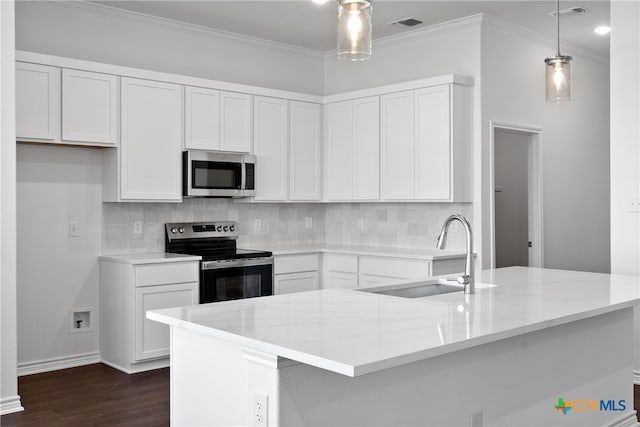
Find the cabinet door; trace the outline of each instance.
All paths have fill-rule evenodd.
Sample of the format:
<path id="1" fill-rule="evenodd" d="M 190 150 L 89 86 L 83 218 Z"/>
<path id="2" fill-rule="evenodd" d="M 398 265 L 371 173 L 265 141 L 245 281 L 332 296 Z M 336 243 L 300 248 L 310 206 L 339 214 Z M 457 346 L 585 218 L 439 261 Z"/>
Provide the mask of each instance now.
<path id="1" fill-rule="evenodd" d="M 379 97 L 371 97 L 354 101 L 353 118 L 354 160 L 353 164 L 354 180 L 353 200 L 377 200 L 380 196 L 380 131 L 379 124 L 380 112 Z"/>
<path id="2" fill-rule="evenodd" d="M 20 139 L 39 139 L 53 141 L 60 141 L 60 69 L 53 67 L 27 63 L 16 62 L 16 137 Z"/>
<path id="3" fill-rule="evenodd" d="M 182 99 L 181 86 L 166 83 L 127 78 L 122 78 L 122 121 L 121 162 L 121 198 L 125 200 L 181 200 L 181 193 Z"/>
<path id="4" fill-rule="evenodd" d="M 381 121 L 382 175 L 381 179 L 382 187 L 382 198 L 388 200 L 410 200 L 414 198 L 414 96 L 413 91 L 408 91 L 381 96 Z"/>
<path id="5" fill-rule="evenodd" d="M 220 92 L 220 150 L 239 152 L 250 152 L 252 147 L 251 145 L 252 133 L 252 99 L 251 95 L 229 92 Z"/>
<path id="6" fill-rule="evenodd" d="M 329 288 L 352 289 L 358 287 L 358 275 L 353 273 L 347 273 L 331 271 L 326 273 L 326 277 L 324 279 L 323 288 Z"/>
<path id="7" fill-rule="evenodd" d="M 288 136 L 288 101 L 281 99 L 262 97 L 254 97 L 254 153 L 257 158 L 256 173 L 257 177 L 255 200 L 285 201 L 288 197 L 288 173 L 289 169 L 288 158 L 288 149 L 289 145 Z"/>
<path id="8" fill-rule="evenodd" d="M 170 337 L 169 326 L 146 319 L 146 311 L 174 307 L 194 305 L 198 303 L 198 282 L 167 285 L 136 288 L 135 305 L 135 350 L 134 361 L 138 361 L 165 356 L 169 355 Z"/>
<path id="9" fill-rule="evenodd" d="M 354 158 L 353 111 L 353 100 L 326 105 L 324 110 L 325 114 L 325 138 L 327 155 L 325 164 L 327 189 L 326 195 L 328 200 L 352 200 L 354 191 Z"/>
<path id="10" fill-rule="evenodd" d="M 321 109 L 319 104 L 291 101 L 290 106 L 290 200 L 319 200 L 321 196 L 320 172 L 321 162 Z"/>
<path id="11" fill-rule="evenodd" d="M 218 90 L 193 87 L 185 87 L 185 149 L 220 150 L 220 94 Z"/>
<path id="12" fill-rule="evenodd" d="M 294 273 L 276 275 L 274 277 L 274 293 L 277 295 L 298 292 L 309 291 L 319 289 L 319 275 L 317 271 L 312 272 Z"/>
<path id="13" fill-rule="evenodd" d="M 445 85 L 415 91 L 415 198 L 426 200 L 448 200 L 451 196 L 451 157 L 452 151 L 450 127 L 451 120 L 450 86 Z"/>
<path id="14" fill-rule="evenodd" d="M 69 141 L 88 142 L 116 146 L 119 140 L 119 97 L 118 76 L 67 69 L 62 69 L 62 140 Z"/>

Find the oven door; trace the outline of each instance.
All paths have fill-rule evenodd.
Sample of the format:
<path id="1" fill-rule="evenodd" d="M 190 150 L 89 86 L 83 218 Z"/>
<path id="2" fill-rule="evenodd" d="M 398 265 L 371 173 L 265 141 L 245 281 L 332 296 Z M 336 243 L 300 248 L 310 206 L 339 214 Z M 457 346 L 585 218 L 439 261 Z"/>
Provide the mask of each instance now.
<path id="1" fill-rule="evenodd" d="M 273 257 L 247 259 L 214 261 L 202 262 L 200 282 L 200 304 L 206 303 L 273 295 Z"/>

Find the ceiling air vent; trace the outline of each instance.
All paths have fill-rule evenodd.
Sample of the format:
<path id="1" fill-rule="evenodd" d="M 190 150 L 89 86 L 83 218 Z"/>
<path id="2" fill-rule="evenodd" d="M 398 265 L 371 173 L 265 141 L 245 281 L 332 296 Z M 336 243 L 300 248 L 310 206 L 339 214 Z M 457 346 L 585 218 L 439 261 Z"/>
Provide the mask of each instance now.
<path id="1" fill-rule="evenodd" d="M 558 11 L 561 16 L 566 15 L 578 15 L 586 13 L 588 10 L 584 7 L 571 7 L 573 8 L 569 8 Z M 556 11 L 554 10 L 555 11 L 548 12 L 548 14 L 554 17 L 556 16 Z"/>
<path id="2" fill-rule="evenodd" d="M 402 25 L 408 27 L 413 27 L 418 25 L 423 24 L 423 21 L 413 18 L 405 18 L 407 19 L 402 19 L 397 21 L 389 22 L 389 25 Z"/>

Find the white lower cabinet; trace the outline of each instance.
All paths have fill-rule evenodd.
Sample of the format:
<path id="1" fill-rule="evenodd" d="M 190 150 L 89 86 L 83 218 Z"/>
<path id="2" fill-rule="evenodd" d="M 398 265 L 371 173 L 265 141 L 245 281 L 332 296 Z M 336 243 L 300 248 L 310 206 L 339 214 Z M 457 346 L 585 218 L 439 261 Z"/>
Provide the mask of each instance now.
<path id="1" fill-rule="evenodd" d="M 324 279 L 323 288 L 333 288 L 350 289 L 358 287 L 358 256 L 349 254 L 341 254 L 325 253 L 323 260 L 324 271 L 323 272 Z"/>
<path id="2" fill-rule="evenodd" d="M 275 256 L 274 261 L 274 295 L 315 290 L 320 288 L 320 254 L 315 253 L 313 254 L 305 254 L 283 255 Z"/>
<path id="3" fill-rule="evenodd" d="M 146 311 L 151 310 L 198 304 L 199 272 L 199 261 L 183 261 L 132 263 L 129 256 L 123 261 L 115 257 L 101 257 L 100 264 L 99 309 L 99 333 L 101 360 L 105 363 L 127 373 L 133 373 L 168 366 L 170 332 L 168 326 L 146 319 Z"/>
<path id="4" fill-rule="evenodd" d="M 198 283 L 181 283 L 181 284 L 140 287 L 136 288 L 135 294 L 135 360 L 138 361 L 168 356 L 170 344 L 169 327 L 146 318 L 146 311 L 181 306 L 187 306 L 197 304 Z"/>
<path id="5" fill-rule="evenodd" d="M 283 294 L 308 291 L 319 289 L 319 275 L 318 271 L 292 273 L 275 275 L 274 284 L 274 294 L 278 295 Z"/>

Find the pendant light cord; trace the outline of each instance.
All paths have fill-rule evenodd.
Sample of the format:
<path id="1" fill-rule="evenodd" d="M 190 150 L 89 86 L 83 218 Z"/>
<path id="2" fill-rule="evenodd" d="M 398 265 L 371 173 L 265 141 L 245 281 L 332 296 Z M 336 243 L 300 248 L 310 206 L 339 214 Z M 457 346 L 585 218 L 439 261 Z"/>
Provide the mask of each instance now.
<path id="1" fill-rule="evenodd" d="M 556 10 L 557 30 L 557 57 L 561 56 L 560 51 L 560 28 L 559 15 L 560 17 L 559 10 L 559 4 L 560 0 L 556 0 L 557 5 Z"/>

